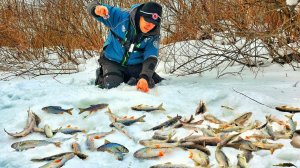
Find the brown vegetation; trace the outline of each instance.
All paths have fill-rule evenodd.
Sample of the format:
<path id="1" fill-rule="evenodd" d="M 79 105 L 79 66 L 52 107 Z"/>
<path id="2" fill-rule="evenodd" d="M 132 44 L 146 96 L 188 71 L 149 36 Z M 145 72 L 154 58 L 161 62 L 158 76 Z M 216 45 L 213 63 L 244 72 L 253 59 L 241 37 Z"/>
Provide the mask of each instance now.
<path id="1" fill-rule="evenodd" d="M 217 67 L 220 63 L 216 62 L 209 64 L 198 63 L 197 59 L 214 60 L 220 60 L 223 54 L 230 65 L 236 63 L 243 64 L 248 67 L 254 67 L 259 65 L 256 58 L 265 58 L 265 55 L 249 54 L 249 45 L 253 45 L 258 40 L 262 41 L 275 62 L 290 63 L 294 60 L 300 62 L 300 57 L 298 52 L 300 36 L 300 13 L 296 6 L 287 6 L 284 0 L 269 0 L 265 1 L 253 0 L 230 0 L 226 1 L 218 0 L 209 1 L 205 0 L 157 0 L 164 6 L 163 31 L 162 43 L 169 47 L 176 42 L 192 40 L 215 40 L 216 33 L 222 34 L 222 39 L 230 46 L 237 49 L 229 51 L 223 48 L 205 43 L 198 42 L 194 47 L 211 47 L 219 53 L 211 52 L 209 57 L 206 53 L 197 52 L 193 58 L 190 55 L 176 55 L 170 51 L 164 52 L 163 58 L 167 56 L 178 62 L 172 65 L 173 73 L 178 70 L 187 71 L 186 74 L 199 73 Z M 107 30 L 86 13 L 86 5 L 90 0 L 35 0 L 29 4 L 24 1 L 16 0 L 2 0 L 0 6 L 0 70 L 5 70 L 17 75 L 23 74 L 30 75 L 57 74 L 78 72 L 77 66 L 80 62 L 78 58 L 86 59 L 100 52 Z M 102 2 L 128 9 L 132 4 L 146 2 L 142 0 L 117 0 L 113 1 L 103 0 Z M 57 54 L 59 61 L 55 64 L 48 61 L 49 54 Z M 241 37 L 247 41 L 242 48 L 237 48 L 235 44 Z M 189 59 L 187 60 L 177 61 L 181 57 Z M 48 63 L 53 67 L 45 66 L 41 63 Z M 64 66 L 65 63 L 70 63 L 68 67 Z M 196 65 L 190 67 L 193 61 Z M 31 66 L 25 65 L 29 61 Z M 290 43 L 296 43 L 293 47 Z M 53 69 L 58 70 L 53 73 Z"/>
<path id="2" fill-rule="evenodd" d="M 163 53 L 166 59 L 171 62 L 166 65 L 171 68 L 170 72 L 182 75 L 188 74 L 201 73 L 218 67 L 225 62 L 228 66 L 221 70 L 221 75 L 227 67 L 237 63 L 253 69 L 262 65 L 262 60 L 267 60 L 270 56 L 276 62 L 281 64 L 288 63 L 295 68 L 299 68 L 300 56 L 300 15 L 299 11 L 300 4 L 296 7 L 287 6 L 285 0 L 266 1 L 250 0 L 231 0 L 227 1 L 219 0 L 208 1 L 204 0 L 160 0 L 167 8 L 166 16 L 168 21 L 162 26 L 167 33 L 162 43 L 168 46 Z M 208 39 L 214 42 L 220 40 L 223 45 L 215 45 L 215 43 L 208 43 L 205 41 L 190 42 L 187 40 L 204 40 Z M 187 44 L 193 48 L 193 54 L 189 51 L 185 50 Z M 268 54 L 260 54 L 263 47 L 267 48 Z M 209 54 L 202 49 L 205 48 L 209 50 Z M 238 45 L 242 40 L 243 46 Z"/>

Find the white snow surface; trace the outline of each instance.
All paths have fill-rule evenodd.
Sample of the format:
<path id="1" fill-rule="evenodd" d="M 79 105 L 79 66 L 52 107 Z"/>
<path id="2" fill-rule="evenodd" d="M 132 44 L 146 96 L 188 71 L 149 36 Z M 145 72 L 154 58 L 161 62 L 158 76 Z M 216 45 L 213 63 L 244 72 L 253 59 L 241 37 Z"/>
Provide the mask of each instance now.
<path id="1" fill-rule="evenodd" d="M 286 0 L 286 4 L 290 6 L 297 5 L 299 3 L 298 0 Z"/>
<path id="2" fill-rule="evenodd" d="M 259 104 L 233 91 L 233 88 L 247 95 L 260 102 L 273 107 L 281 105 L 300 106 L 300 83 L 296 84 L 300 79 L 300 73 L 287 66 L 272 65 L 261 70 L 257 75 L 247 70 L 243 71 L 243 78 L 227 75 L 218 80 L 214 71 L 208 72 L 200 76 L 196 75 L 179 77 L 164 73 L 162 63 L 157 70 L 166 80 L 159 84 L 147 94 L 137 91 L 135 87 L 123 84 L 116 88 L 108 90 L 99 88 L 93 85 L 97 65 L 96 58 L 90 60 L 84 65 L 86 69 L 82 72 L 76 74 L 57 76 L 42 76 L 30 80 L 16 79 L 9 81 L 0 81 L 0 138 L 0 167 L 10 168 L 15 167 L 29 168 L 42 166 L 48 162 L 31 162 L 30 159 L 36 157 L 44 157 L 64 152 L 71 151 L 70 143 L 76 141 L 81 145 L 82 153 L 89 155 L 85 161 L 75 157 L 66 163 L 64 167 L 69 168 L 89 168 L 93 167 L 122 168 L 142 168 L 161 163 L 170 162 L 180 164 L 194 165 L 192 160 L 188 158 L 188 151 L 177 149 L 158 159 L 146 160 L 140 160 L 133 157 L 133 153 L 144 146 L 134 142 L 117 131 L 113 134 L 95 141 L 97 147 L 103 144 L 105 139 L 126 146 L 129 150 L 123 161 L 117 161 L 112 154 L 105 152 L 92 152 L 86 149 L 86 134 L 78 133 L 77 140 L 73 139 L 63 142 L 61 148 L 56 147 L 52 144 L 45 146 L 18 152 L 11 148 L 12 143 L 23 140 L 47 139 L 43 134 L 33 133 L 23 138 L 15 139 L 4 133 L 3 128 L 10 132 L 18 132 L 24 129 L 27 118 L 27 112 L 29 108 L 41 118 L 40 128 L 47 124 L 53 128 L 65 127 L 69 125 L 83 129 L 90 133 L 98 131 L 102 132 L 112 130 L 109 126 L 110 122 L 104 110 L 99 111 L 85 119 L 79 113 L 78 108 L 100 103 L 108 103 L 111 111 L 120 116 L 133 116 L 137 117 L 146 114 L 145 123 L 137 123 L 126 128 L 133 137 L 139 140 L 152 138 L 153 131 L 143 131 L 168 120 L 167 116 L 174 116 L 178 114 L 187 117 L 194 113 L 200 100 L 204 100 L 208 108 L 208 113 L 215 115 L 220 119 L 228 121 L 246 112 L 253 112 L 252 120 L 265 121 L 265 115 L 271 114 L 279 118 L 286 120 L 283 113 Z M 250 167 L 268 168 L 275 164 L 288 161 L 300 167 L 300 150 L 292 147 L 289 140 L 278 140 L 277 142 L 285 144 L 283 148 L 275 151 L 272 156 L 269 151 L 254 152 L 254 157 L 250 162 Z M 152 113 L 132 111 L 130 107 L 141 104 L 158 106 L 162 102 L 166 112 L 152 112 Z M 60 106 L 64 108 L 74 108 L 72 116 L 67 114 L 57 115 L 44 112 L 40 108 L 51 105 Z M 238 150 L 230 148 L 222 148 L 230 160 L 232 166 L 236 165 Z M 213 168 L 218 166 L 214 155 L 215 147 L 208 147 L 211 152 L 210 161 Z M 58 133 L 53 138 L 65 138 L 71 136 Z M 232 107 L 234 111 L 227 111 L 220 107 L 224 105 Z M 300 121 L 300 114 L 295 114 L 294 121 Z M 184 133 L 181 127 L 175 137 Z"/>

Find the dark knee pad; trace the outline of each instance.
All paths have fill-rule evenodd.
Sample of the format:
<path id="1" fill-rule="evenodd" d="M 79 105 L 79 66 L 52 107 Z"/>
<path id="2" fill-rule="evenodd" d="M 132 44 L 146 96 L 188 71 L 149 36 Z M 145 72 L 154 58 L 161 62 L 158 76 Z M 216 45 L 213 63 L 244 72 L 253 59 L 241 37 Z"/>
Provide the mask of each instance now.
<path id="1" fill-rule="evenodd" d="M 108 89 L 109 89 L 119 86 L 120 84 L 124 82 L 123 76 L 121 74 L 115 73 L 109 73 L 105 75 L 104 78 L 104 87 Z"/>

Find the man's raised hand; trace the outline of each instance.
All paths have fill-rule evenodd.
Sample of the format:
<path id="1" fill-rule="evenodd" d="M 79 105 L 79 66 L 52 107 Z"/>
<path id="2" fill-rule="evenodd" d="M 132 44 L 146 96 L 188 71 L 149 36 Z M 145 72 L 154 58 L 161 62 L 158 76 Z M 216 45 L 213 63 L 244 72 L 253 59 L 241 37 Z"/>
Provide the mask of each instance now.
<path id="1" fill-rule="evenodd" d="M 107 8 L 107 7 L 99 5 L 97 6 L 96 6 L 95 10 L 95 14 L 101 17 L 108 17 L 109 16 L 109 12 Z"/>

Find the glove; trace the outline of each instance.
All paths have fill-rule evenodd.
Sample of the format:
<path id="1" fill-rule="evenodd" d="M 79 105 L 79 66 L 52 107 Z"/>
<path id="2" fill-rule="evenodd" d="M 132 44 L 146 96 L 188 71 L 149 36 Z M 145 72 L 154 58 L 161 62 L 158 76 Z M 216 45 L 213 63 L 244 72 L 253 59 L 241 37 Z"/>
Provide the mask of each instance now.
<path id="1" fill-rule="evenodd" d="M 99 5 L 97 6 L 96 6 L 95 10 L 95 14 L 101 17 L 105 17 L 109 15 L 109 11 L 108 11 L 107 7 Z"/>
<path id="2" fill-rule="evenodd" d="M 143 91 L 144 92 L 148 92 L 149 90 L 148 83 L 146 79 L 143 78 L 139 79 L 139 80 L 136 86 L 137 89 Z"/>

